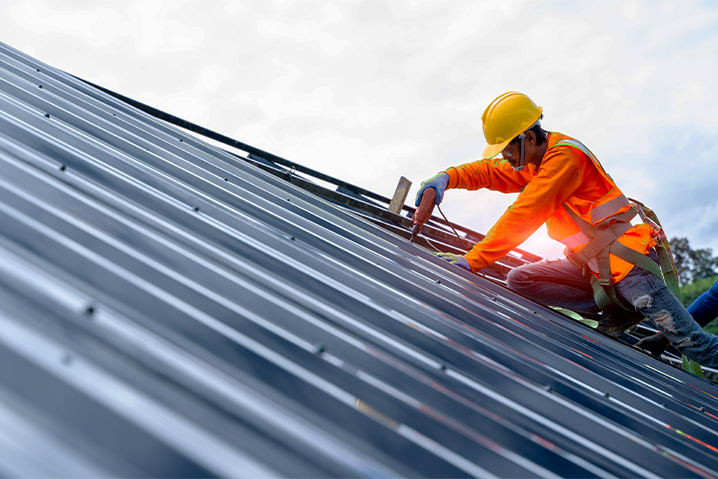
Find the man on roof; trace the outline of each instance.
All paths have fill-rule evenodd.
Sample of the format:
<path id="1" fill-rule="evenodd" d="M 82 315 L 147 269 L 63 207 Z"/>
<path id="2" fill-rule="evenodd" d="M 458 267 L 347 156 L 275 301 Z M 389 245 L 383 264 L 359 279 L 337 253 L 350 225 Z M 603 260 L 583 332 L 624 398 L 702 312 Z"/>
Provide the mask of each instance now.
<path id="1" fill-rule="evenodd" d="M 518 197 L 483 238 L 464 256 L 447 253 L 435 253 L 441 258 L 469 271 L 477 272 L 501 258 L 531 236 L 545 222 L 550 236 L 565 245 L 565 259 L 530 264 L 511 270 L 507 278 L 509 288 L 542 303 L 591 315 L 603 310 L 597 329 L 614 337 L 643 320 L 645 315 L 683 355 L 705 366 L 718 367 L 718 337 L 705 333 L 663 281 L 656 250 L 659 231 L 657 225 L 649 220 L 634 225 L 630 222 L 639 213 L 644 217 L 642 209 L 627 199 L 590 150 L 581 142 L 564 134 L 544 130 L 541 126 L 542 109 L 523 93 L 507 92 L 491 102 L 482 115 L 483 132 L 488 144 L 483 152 L 483 159 L 447 169 L 422 183 L 416 198 L 417 207 L 426 188 L 435 188 L 437 205 L 442 201 L 445 190 L 457 188 L 471 190 L 486 188 L 506 193 L 519 193 Z"/>

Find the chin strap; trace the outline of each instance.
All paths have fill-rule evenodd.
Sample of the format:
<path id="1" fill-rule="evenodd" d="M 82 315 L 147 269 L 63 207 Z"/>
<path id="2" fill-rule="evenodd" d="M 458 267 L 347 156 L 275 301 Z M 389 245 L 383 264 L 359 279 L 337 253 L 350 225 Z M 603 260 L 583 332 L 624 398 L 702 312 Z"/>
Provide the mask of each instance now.
<path id="1" fill-rule="evenodd" d="M 525 132 L 519 135 L 520 143 L 520 158 L 518 166 L 512 167 L 515 171 L 519 172 L 524 170 L 525 164 L 525 140 L 526 136 Z"/>

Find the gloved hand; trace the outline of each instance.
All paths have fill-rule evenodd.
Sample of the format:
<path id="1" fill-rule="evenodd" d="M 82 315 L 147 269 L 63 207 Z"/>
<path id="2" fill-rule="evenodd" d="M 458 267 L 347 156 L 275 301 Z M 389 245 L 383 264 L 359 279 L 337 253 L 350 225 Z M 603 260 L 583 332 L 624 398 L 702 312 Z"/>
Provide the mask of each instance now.
<path id="1" fill-rule="evenodd" d="M 451 253 L 437 252 L 433 252 L 432 254 L 450 263 L 458 266 L 470 272 L 472 272 L 471 268 L 468 262 L 464 256 Z"/>
<path id="2" fill-rule="evenodd" d="M 422 182 L 419 190 L 417 193 L 415 201 L 415 206 L 419 207 L 424 191 L 428 188 L 434 188 L 437 194 L 435 204 L 440 204 L 443 198 L 444 192 L 448 186 L 450 178 L 446 172 L 442 171 L 436 175 Z"/>
<path id="3" fill-rule="evenodd" d="M 637 347 L 645 350 L 656 356 L 660 356 L 670 343 L 668 339 L 659 332 L 651 336 L 646 337 L 637 342 L 635 345 Z"/>

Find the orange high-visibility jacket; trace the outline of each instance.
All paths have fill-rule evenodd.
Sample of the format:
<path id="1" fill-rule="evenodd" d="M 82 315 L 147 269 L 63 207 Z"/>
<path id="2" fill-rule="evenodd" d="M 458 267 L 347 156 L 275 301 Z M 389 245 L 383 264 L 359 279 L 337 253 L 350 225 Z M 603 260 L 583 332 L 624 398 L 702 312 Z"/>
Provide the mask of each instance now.
<path id="1" fill-rule="evenodd" d="M 514 171 L 508 162 L 503 158 L 485 159 L 446 169 L 450 179 L 448 187 L 475 190 L 483 188 L 509 193 L 520 193 L 518 197 L 488 232 L 485 238 L 466 254 L 466 258 L 473 270 L 477 271 L 494 262 L 525 241 L 546 221 L 549 237 L 561 242 L 577 253 L 589 240 L 564 209 L 564 204 L 585 221 L 594 225 L 605 219 L 628 210 L 629 202 L 592 153 L 579 141 L 557 132 L 549 132 L 547 149 L 539 167 L 529 164 L 520 172 Z M 646 224 L 639 224 L 632 227 L 618 239 L 620 243 L 643 254 L 656 244 L 651 227 Z M 611 273 L 615 283 L 624 278 L 632 268 L 632 264 L 610 253 Z M 598 266 L 595 257 L 587 264 L 598 278 Z"/>

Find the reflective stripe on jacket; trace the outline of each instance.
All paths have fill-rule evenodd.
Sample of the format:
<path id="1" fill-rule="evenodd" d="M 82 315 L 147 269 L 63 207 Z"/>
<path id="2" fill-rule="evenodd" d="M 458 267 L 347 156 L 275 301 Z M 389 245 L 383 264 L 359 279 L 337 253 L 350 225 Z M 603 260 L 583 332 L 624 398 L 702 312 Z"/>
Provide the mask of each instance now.
<path id="1" fill-rule="evenodd" d="M 526 240 L 545 222 L 550 237 L 561 242 L 577 252 L 587 243 L 588 239 L 563 208 L 563 203 L 588 223 L 595 224 L 605 219 L 628 210 L 629 202 L 592 153 L 581 142 L 562 134 L 550 131 L 547 148 L 539 168 L 530 163 L 522 172 L 515 172 L 508 162 L 502 158 L 484 159 L 447 169 L 450 179 L 448 188 L 458 188 L 472 190 L 483 188 L 509 193 L 519 193 L 518 197 L 488 232 L 484 240 L 476 245 L 465 257 L 476 272 L 499 259 Z M 642 224 L 632 227 L 618 239 L 620 243 L 643 254 L 656 244 L 650 226 Z M 614 281 L 620 281 L 632 269 L 633 265 L 611 254 L 611 271 Z M 587 263 L 597 275 L 596 261 Z"/>

